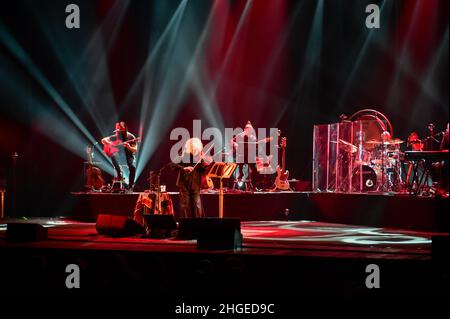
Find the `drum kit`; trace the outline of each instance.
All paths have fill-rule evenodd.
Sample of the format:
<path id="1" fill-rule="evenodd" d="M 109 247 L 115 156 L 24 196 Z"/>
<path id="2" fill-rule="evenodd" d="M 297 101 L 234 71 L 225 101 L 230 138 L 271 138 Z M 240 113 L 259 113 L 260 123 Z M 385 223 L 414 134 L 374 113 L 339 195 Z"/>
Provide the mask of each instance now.
<path id="1" fill-rule="evenodd" d="M 400 145 L 405 141 L 398 139 L 390 139 L 388 140 L 369 140 L 361 143 L 358 147 L 344 140 L 339 140 L 339 146 L 342 151 L 348 153 L 353 160 L 351 182 L 351 187 L 352 191 L 361 192 L 400 192 L 403 186 L 401 170 L 402 169 L 401 160 L 401 156 Z"/>

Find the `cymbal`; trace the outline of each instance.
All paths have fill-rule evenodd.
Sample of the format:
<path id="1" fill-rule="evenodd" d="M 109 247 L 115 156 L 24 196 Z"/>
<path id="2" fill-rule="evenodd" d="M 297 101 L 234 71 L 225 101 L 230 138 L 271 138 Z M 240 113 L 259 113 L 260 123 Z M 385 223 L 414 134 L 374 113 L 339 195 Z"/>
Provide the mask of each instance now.
<path id="1" fill-rule="evenodd" d="M 384 142 L 376 140 L 370 140 L 365 142 L 365 144 L 378 145 L 398 145 L 404 143 L 404 141 L 396 138 L 397 139 L 394 139 L 387 141 Z"/>
<path id="2" fill-rule="evenodd" d="M 396 138 L 392 140 L 391 139 L 390 144 L 392 144 L 396 145 L 404 143 L 406 141 L 401 140 L 397 138 Z"/>
<path id="3" fill-rule="evenodd" d="M 363 143 L 365 143 L 365 144 L 380 145 L 384 142 L 376 140 L 370 140 Z"/>
<path id="4" fill-rule="evenodd" d="M 347 151 L 354 153 L 357 151 L 357 147 L 349 142 L 346 141 L 342 139 L 339 139 L 339 141 L 340 145 L 339 143 L 340 148 L 347 149 Z M 331 141 L 332 143 L 337 144 L 338 142 L 338 141 Z"/>

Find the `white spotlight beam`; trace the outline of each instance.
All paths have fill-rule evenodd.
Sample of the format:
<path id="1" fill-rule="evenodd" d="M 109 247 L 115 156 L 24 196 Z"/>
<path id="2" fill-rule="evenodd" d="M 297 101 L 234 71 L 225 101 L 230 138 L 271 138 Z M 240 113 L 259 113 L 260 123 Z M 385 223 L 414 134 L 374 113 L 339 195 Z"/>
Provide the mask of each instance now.
<path id="1" fill-rule="evenodd" d="M 89 113 L 101 134 L 104 135 L 111 130 L 111 126 L 117 119 L 117 113 L 114 107 L 115 103 L 110 82 L 107 61 L 107 54 L 115 38 L 129 4 L 129 0 L 123 1 L 116 1 L 107 14 L 100 25 L 91 37 L 80 55 L 77 51 L 70 47 L 71 43 L 67 43 L 66 33 L 62 29 L 53 27 L 46 21 L 44 16 L 37 14 L 35 18 L 44 29 L 48 41 L 53 50 L 53 52 L 65 70 L 72 85 L 79 97 L 85 106 L 85 110 Z M 102 39 L 105 34 L 107 34 L 107 41 Z"/>
<path id="2" fill-rule="evenodd" d="M 91 134 L 81 122 L 76 115 L 53 86 L 36 66 L 28 55 L 19 44 L 0 23 L 0 40 L 27 71 L 56 104 L 59 108 L 72 122 L 91 143 L 95 143 L 95 140 Z"/>
<path id="3" fill-rule="evenodd" d="M 169 35 L 171 31 L 177 23 L 181 20 L 183 11 L 187 4 L 187 0 L 182 0 L 177 8 L 174 13 L 166 27 L 153 48 L 147 58 L 138 74 L 135 79 L 124 100 L 121 105 L 121 108 L 126 107 L 129 103 L 131 98 L 136 94 L 139 87 L 146 74 L 154 61 L 164 42 Z"/>

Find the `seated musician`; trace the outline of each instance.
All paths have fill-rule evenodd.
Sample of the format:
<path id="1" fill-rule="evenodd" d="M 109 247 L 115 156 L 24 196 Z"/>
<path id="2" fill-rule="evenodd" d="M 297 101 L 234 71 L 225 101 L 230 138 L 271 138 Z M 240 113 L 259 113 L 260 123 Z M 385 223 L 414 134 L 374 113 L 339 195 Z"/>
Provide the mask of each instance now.
<path id="1" fill-rule="evenodd" d="M 414 132 L 413 132 L 408 136 L 407 145 L 409 146 L 411 151 L 423 151 L 424 149 L 424 144 L 422 140 L 419 137 L 418 133 Z M 408 184 L 413 182 L 412 177 L 413 169 L 414 165 L 411 161 L 408 165 L 408 167 L 406 175 L 406 181 Z M 420 167 L 421 172 L 422 174 L 422 170 Z"/>
<path id="2" fill-rule="evenodd" d="M 414 151 L 423 151 L 424 147 L 424 144 L 422 140 L 420 140 L 418 135 L 416 132 L 412 132 L 409 136 L 407 141 L 407 145 L 411 146 L 411 150 Z"/>
<path id="3" fill-rule="evenodd" d="M 250 181 L 255 181 L 257 172 L 256 161 L 256 155 L 257 139 L 255 130 L 249 120 L 246 124 L 242 133 L 232 138 L 231 143 L 235 157 L 235 162 L 237 163 L 238 173 L 237 180 L 242 182 L 244 166 L 247 166 L 249 171 L 248 174 Z M 249 147 L 250 143 L 254 143 L 256 147 L 253 149 Z"/>
<path id="4" fill-rule="evenodd" d="M 381 135 L 381 139 L 383 143 L 390 143 L 388 142 L 392 141 L 392 137 L 390 133 L 387 131 L 383 131 Z"/>
<path id="5" fill-rule="evenodd" d="M 129 183 L 128 187 L 132 192 L 134 185 L 135 173 L 136 169 L 135 164 L 135 154 L 137 151 L 137 144 L 135 135 L 129 132 L 126 123 L 122 121 L 116 123 L 115 129 L 113 135 L 106 137 L 101 140 L 102 144 L 110 146 L 113 151 L 107 155 L 111 158 L 116 174 L 117 180 L 121 181 L 123 178 L 122 172 L 120 167 L 120 163 L 125 159 L 126 162 L 129 169 Z"/>

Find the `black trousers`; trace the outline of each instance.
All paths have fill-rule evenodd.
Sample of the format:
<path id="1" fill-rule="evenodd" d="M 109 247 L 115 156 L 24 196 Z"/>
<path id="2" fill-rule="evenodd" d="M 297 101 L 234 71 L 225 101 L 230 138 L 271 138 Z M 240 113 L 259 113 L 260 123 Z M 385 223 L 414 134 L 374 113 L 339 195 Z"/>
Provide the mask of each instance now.
<path id="1" fill-rule="evenodd" d="M 201 199 L 199 190 L 189 190 L 184 188 L 180 188 L 179 196 L 180 206 L 180 211 L 179 218 L 199 218 L 204 217 L 204 213 L 202 207 Z"/>
<path id="2" fill-rule="evenodd" d="M 243 163 L 239 163 L 238 165 L 237 163 L 238 170 L 239 172 L 237 178 L 238 180 L 242 180 L 242 179 L 244 175 L 244 169 L 245 165 L 247 165 L 249 170 L 248 177 L 249 180 L 254 183 L 256 180 L 257 175 L 257 171 L 256 164 L 254 163 L 249 163 L 247 164 Z"/>
<path id="3" fill-rule="evenodd" d="M 126 154 L 125 158 L 126 156 L 127 165 L 129 169 L 129 186 L 131 189 L 134 185 L 134 181 L 136 172 L 136 168 L 134 164 L 134 160 L 133 156 L 127 156 Z M 116 172 L 116 175 L 118 180 L 122 180 L 123 178 L 121 168 L 119 162 L 119 155 L 115 155 L 111 157 L 112 163 Z"/>

